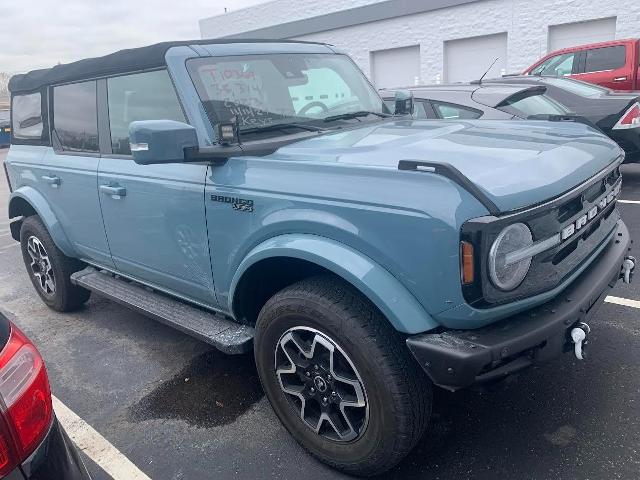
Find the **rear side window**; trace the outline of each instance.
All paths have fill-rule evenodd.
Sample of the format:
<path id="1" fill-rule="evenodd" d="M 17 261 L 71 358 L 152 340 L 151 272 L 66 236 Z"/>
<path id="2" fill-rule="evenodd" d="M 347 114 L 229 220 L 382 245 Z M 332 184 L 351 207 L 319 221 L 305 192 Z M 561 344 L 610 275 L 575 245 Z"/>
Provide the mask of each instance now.
<path id="1" fill-rule="evenodd" d="M 443 119 L 476 119 L 481 117 L 483 113 L 482 111 L 458 105 L 433 101 L 432 104 L 438 116 Z"/>
<path id="2" fill-rule="evenodd" d="M 543 93 L 530 93 L 526 92 L 523 94 L 514 95 L 496 107 L 498 109 L 521 118 L 527 118 L 532 115 L 564 115 L 569 113 L 569 110 Z"/>
<path id="3" fill-rule="evenodd" d="M 12 98 L 12 116 L 13 120 L 12 129 L 14 138 L 25 140 L 36 140 L 41 139 L 43 135 L 42 100 L 40 92 L 26 95 L 17 95 Z"/>
<path id="4" fill-rule="evenodd" d="M 585 67 L 585 73 L 618 69 L 624 66 L 626 62 L 626 47 L 622 45 L 586 50 Z"/>
<path id="5" fill-rule="evenodd" d="M 107 79 L 109 119 L 111 135 L 112 150 L 114 154 L 125 155 L 131 155 L 129 141 L 129 127 L 132 121 L 149 120 L 172 120 L 185 122 L 185 118 L 171 80 L 166 70 L 161 70 L 111 78 Z"/>
<path id="6" fill-rule="evenodd" d="M 99 148 L 98 143 L 97 109 L 96 98 L 96 81 L 91 81 L 53 87 L 53 126 L 61 147 L 64 151 L 98 152 Z"/>

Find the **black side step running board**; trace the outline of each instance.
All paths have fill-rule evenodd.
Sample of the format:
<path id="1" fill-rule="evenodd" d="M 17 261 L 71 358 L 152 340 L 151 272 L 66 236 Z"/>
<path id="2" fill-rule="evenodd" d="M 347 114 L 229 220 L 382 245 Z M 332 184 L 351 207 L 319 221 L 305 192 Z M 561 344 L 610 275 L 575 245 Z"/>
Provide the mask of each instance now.
<path id="1" fill-rule="evenodd" d="M 71 275 L 71 282 L 116 302 L 131 308 L 144 315 L 148 316 L 212 345 L 221 351 L 228 354 L 240 354 L 250 351 L 253 345 L 254 329 L 249 326 L 237 323 L 221 315 L 191 305 L 167 295 L 147 288 L 141 285 L 103 271 L 99 271 L 92 267 L 88 267 Z"/>

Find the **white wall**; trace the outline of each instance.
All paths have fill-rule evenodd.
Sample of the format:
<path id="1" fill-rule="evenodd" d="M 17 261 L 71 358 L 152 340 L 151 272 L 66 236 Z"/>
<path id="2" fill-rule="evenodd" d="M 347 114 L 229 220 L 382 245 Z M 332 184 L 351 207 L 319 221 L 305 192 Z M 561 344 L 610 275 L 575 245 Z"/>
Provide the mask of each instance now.
<path id="1" fill-rule="evenodd" d="M 508 43 L 506 69 L 508 73 L 521 71 L 547 52 L 548 25 L 568 23 L 616 16 L 616 38 L 640 37 L 640 1 L 618 0 L 597 1 L 593 0 L 486 0 L 424 13 L 306 35 L 297 39 L 330 43 L 348 52 L 366 73 L 370 74 L 370 51 L 401 47 L 419 44 L 421 55 L 421 82 L 433 83 L 438 75 L 442 78 L 443 70 L 443 41 L 508 32 Z M 377 2 L 362 0 L 328 0 L 321 2 L 317 0 L 275 0 L 268 3 L 201 21 L 202 37 L 212 37 L 233 34 L 339 10 Z"/>

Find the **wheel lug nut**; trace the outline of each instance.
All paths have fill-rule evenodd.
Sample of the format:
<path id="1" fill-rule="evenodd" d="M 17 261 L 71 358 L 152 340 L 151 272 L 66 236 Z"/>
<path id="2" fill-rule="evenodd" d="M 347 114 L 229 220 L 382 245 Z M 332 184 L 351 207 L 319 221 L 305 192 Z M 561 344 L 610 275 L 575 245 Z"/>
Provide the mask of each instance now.
<path id="1" fill-rule="evenodd" d="M 331 396 L 335 397 L 337 395 L 335 391 L 332 391 L 331 394 Z"/>

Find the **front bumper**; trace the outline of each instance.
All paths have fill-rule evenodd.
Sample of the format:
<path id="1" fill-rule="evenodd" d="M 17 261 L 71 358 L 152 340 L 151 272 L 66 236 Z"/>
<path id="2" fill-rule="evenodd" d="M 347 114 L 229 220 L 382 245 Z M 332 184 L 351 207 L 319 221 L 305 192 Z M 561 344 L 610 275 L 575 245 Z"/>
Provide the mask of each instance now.
<path id="1" fill-rule="evenodd" d="M 609 291 L 619 279 L 622 265 L 630 249 L 631 240 L 626 226 L 620 219 L 617 231 L 611 243 L 581 275 L 557 297 L 545 304 L 476 330 L 453 330 L 437 333 L 425 333 L 412 336 L 407 339 L 408 348 L 434 383 L 449 390 L 455 390 L 475 384 L 498 380 L 529 366 L 551 359 L 572 348 L 569 332 L 575 326 L 590 319 L 595 313 Z"/>

